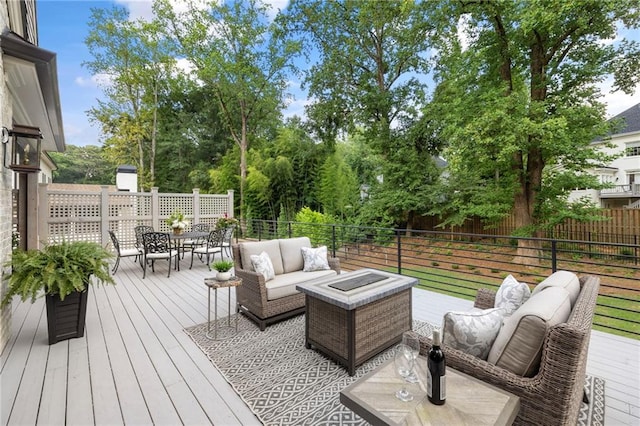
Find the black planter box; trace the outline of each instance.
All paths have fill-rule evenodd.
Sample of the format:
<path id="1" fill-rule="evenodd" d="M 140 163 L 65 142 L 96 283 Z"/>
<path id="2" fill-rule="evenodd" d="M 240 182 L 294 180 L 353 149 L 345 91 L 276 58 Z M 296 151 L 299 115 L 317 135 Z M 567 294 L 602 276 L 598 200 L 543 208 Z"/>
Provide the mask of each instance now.
<path id="1" fill-rule="evenodd" d="M 80 292 L 75 292 L 67 295 L 62 302 L 58 295 L 46 295 L 46 300 L 48 327 L 49 345 L 54 344 L 60 341 L 79 337 L 83 337 L 84 333 L 88 292 L 88 286 L 86 291 Z"/>

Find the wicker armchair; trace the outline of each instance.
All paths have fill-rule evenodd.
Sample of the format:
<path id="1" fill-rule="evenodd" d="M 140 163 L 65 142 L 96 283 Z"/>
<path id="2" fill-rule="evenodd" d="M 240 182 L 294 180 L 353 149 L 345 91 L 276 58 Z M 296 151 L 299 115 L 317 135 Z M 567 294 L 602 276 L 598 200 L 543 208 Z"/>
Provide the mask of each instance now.
<path id="1" fill-rule="evenodd" d="M 540 368 L 534 377 L 522 377 L 461 351 L 444 347 L 447 365 L 514 394 L 520 397 L 521 407 L 514 424 L 551 425 L 576 425 L 580 405 L 583 400 L 587 357 L 593 317 L 599 288 L 599 278 L 594 276 L 585 276 L 580 278 L 581 289 L 570 316 L 566 322 L 549 328 L 543 347 Z M 481 309 L 494 307 L 495 292 L 485 289 L 479 289 L 474 306 Z M 431 339 L 420 336 L 421 346 L 421 354 L 425 355 L 431 347 Z"/>
<path id="2" fill-rule="evenodd" d="M 275 299 L 268 300 L 264 276 L 249 269 L 249 265 L 243 265 L 240 246 L 236 244 L 232 246 L 235 275 L 243 280 L 241 286 L 236 287 L 237 312 L 241 312 L 257 323 L 261 331 L 264 331 L 267 325 L 301 314 L 305 312 L 305 295 L 299 292 L 295 294 Z M 340 274 L 340 263 L 338 258 L 329 257 L 328 262 L 331 269 Z"/>

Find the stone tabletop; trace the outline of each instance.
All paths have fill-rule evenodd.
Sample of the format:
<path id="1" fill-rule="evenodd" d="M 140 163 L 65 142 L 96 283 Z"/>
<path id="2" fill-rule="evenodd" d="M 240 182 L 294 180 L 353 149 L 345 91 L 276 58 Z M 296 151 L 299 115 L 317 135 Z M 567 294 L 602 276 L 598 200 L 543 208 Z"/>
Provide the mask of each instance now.
<path id="1" fill-rule="evenodd" d="M 297 285 L 296 289 L 301 292 L 331 304 L 347 310 L 351 310 L 388 296 L 410 288 L 419 282 L 416 278 L 401 275 L 373 269 L 366 268 L 359 270 L 341 274 L 337 276 L 326 277 L 309 282 Z M 388 278 L 348 291 L 343 291 L 329 286 L 355 277 L 363 276 L 367 274 L 385 275 Z"/>
<path id="2" fill-rule="evenodd" d="M 446 374 L 446 401 L 444 405 L 436 406 L 429 402 L 426 396 L 426 358 L 421 356 L 417 359 L 419 384 L 407 384 L 407 388 L 414 396 L 414 401 L 402 402 L 395 397 L 395 392 L 403 385 L 403 381 L 397 373 L 392 359 L 341 391 L 340 399 L 343 404 L 372 424 L 397 425 L 498 425 L 502 426 L 511 425 L 519 411 L 520 400 L 517 396 L 448 367 Z"/>
<path id="3" fill-rule="evenodd" d="M 211 288 L 216 288 L 233 287 L 241 285 L 242 281 L 240 278 L 233 276 L 229 280 L 225 281 L 219 281 L 214 277 L 210 277 L 203 279 L 206 285 Z"/>

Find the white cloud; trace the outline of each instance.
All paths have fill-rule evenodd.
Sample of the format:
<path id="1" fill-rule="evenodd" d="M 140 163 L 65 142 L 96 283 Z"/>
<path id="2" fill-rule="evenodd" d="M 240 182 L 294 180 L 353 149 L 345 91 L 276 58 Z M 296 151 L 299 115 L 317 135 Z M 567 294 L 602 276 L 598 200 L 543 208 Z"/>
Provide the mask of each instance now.
<path id="1" fill-rule="evenodd" d="M 283 10 L 289 5 L 289 0 L 264 0 L 265 5 L 267 5 L 268 9 L 268 16 L 270 20 L 273 20 L 281 10 Z"/>
<path id="2" fill-rule="evenodd" d="M 606 105 L 607 117 L 608 118 L 612 117 L 639 103 L 640 99 L 638 95 L 640 94 L 640 85 L 636 86 L 634 93 L 630 95 L 628 95 L 621 91 L 613 92 L 612 88 L 613 86 L 613 78 L 610 78 L 599 85 L 600 89 L 603 94 L 603 98 L 600 100 Z"/>
<path id="3" fill-rule="evenodd" d="M 129 13 L 129 20 L 134 21 L 140 19 L 146 21 L 151 21 L 153 18 L 153 10 L 152 12 L 153 0 L 116 0 L 116 4 L 117 3 L 123 6 L 128 9 Z"/>
<path id="4" fill-rule="evenodd" d="M 113 81 L 113 76 L 105 73 L 101 73 L 92 76 L 88 78 L 81 76 L 76 77 L 74 81 L 77 86 L 82 87 L 102 87 L 111 85 L 112 79 Z"/>
<path id="5" fill-rule="evenodd" d="M 195 65 L 190 60 L 185 58 L 180 58 L 182 59 L 177 59 L 176 64 L 177 69 L 183 73 L 184 74 L 192 74 L 195 69 Z"/>
<path id="6" fill-rule="evenodd" d="M 467 50 L 470 45 L 474 41 L 471 32 L 471 27 L 469 23 L 471 18 L 471 14 L 464 14 L 460 16 L 457 25 L 457 36 L 461 45 L 463 51 Z"/>
<path id="7" fill-rule="evenodd" d="M 126 8 L 129 12 L 129 20 L 134 21 L 140 19 L 148 22 L 153 20 L 154 16 L 153 9 L 154 0 L 116 0 L 116 2 Z M 209 1 L 205 0 L 195 0 L 191 1 L 187 0 L 169 0 L 174 10 L 177 14 L 181 14 L 189 12 L 191 3 L 196 9 L 203 10 L 209 8 Z"/>

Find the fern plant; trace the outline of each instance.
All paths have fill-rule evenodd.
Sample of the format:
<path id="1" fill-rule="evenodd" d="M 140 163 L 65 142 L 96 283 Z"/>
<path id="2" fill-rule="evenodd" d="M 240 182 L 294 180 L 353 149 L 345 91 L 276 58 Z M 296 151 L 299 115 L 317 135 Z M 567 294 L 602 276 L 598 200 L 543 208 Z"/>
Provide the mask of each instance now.
<path id="1" fill-rule="evenodd" d="M 46 246 L 43 250 L 13 251 L 12 260 L 5 265 L 13 269 L 9 278 L 7 291 L 2 300 L 1 306 L 7 305 L 15 295 L 19 295 L 23 301 L 30 299 L 32 303 L 40 296 L 45 294 L 58 295 L 62 301 L 68 295 L 75 291 L 84 291 L 88 283 L 91 283 L 90 276 L 95 276 L 99 283 L 116 284 L 109 273 L 108 259 L 112 257 L 111 253 L 97 243 L 82 241 L 76 242 L 66 242 Z"/>

